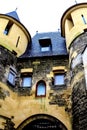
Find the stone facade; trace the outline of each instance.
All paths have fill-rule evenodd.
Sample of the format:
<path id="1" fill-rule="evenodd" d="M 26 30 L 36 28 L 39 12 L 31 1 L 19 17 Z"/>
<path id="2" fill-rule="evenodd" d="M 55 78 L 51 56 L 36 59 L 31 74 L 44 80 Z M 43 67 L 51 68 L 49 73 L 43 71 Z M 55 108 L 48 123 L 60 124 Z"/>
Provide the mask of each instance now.
<path id="1" fill-rule="evenodd" d="M 13 17 L 12 19 L 12 14 L 8 12 L 8 16 L 4 16 L 4 19 L 1 18 L 1 21 L 5 21 L 7 17 L 7 19 L 12 23 L 17 26 L 19 26 L 19 31 L 14 31 L 14 35 L 9 34 L 1 34 L 2 39 L 0 39 L 0 130 L 23 130 L 30 129 L 34 130 L 47 129 L 72 130 L 86 130 L 87 128 L 87 85 L 86 81 L 87 73 L 87 62 L 85 62 L 87 53 L 86 45 L 87 41 L 87 28 L 86 30 L 87 23 L 85 26 L 82 22 L 81 19 L 83 15 L 86 16 L 87 4 L 77 4 L 66 11 L 62 18 L 61 23 L 61 27 L 62 33 L 58 32 L 38 33 L 31 39 L 31 38 L 28 32 L 25 28 L 19 21 L 18 17 Z M 78 22 L 80 19 L 80 26 L 78 27 L 76 16 L 78 16 Z M 15 44 L 16 46 L 11 47 L 10 44 L 14 45 L 15 38 L 17 38 Z M 3 27 L 9 23 L 1 22 Z M 22 50 L 21 52 L 21 43 L 20 45 L 21 40 L 22 40 Z M 24 39 L 20 40 L 21 36 Z M 12 21 L 9 20 L 11 16 Z M 20 35 L 18 38 L 16 34 Z M 73 23 L 73 22 L 75 22 L 75 27 Z M 24 45 L 26 41 L 26 46 Z M 29 45 L 27 47 L 28 41 Z M 10 27 L 8 30 L 12 28 Z M 61 33 L 63 36 L 62 38 Z"/>
<path id="2" fill-rule="evenodd" d="M 40 114 L 39 117 L 43 114 L 46 114 L 47 118 L 49 119 L 47 115 L 51 115 L 53 119 L 53 117 L 54 117 L 59 120 L 59 124 L 61 124 L 55 127 L 57 127 L 66 130 L 66 129 L 71 130 L 71 122 L 70 124 L 71 116 L 71 96 L 70 79 L 70 75 L 68 65 L 68 55 L 65 51 L 65 54 L 60 55 L 46 56 L 43 55 L 41 58 L 40 54 L 38 57 L 34 56 L 32 57 L 28 57 L 29 53 L 26 57 L 26 53 L 25 52 L 24 56 L 18 58 L 13 54 L 3 47 L 1 47 L 1 60 L 3 56 L 5 59 L 2 60 L 1 67 L 4 68 L 0 70 L 2 71 L 0 74 L 2 75 L 0 87 L 1 87 L 0 92 L 1 93 L 0 102 L 1 107 L 0 108 L 0 114 L 2 110 L 3 116 L 2 113 L 0 117 L 4 116 L 4 124 L 0 123 L 2 124 L 0 127 L 7 130 L 11 130 L 16 129 L 20 130 L 25 128 L 25 124 L 28 125 L 25 120 L 33 115 L 37 115 Z M 53 69 L 58 67 L 61 68 L 65 67 L 65 71 L 64 84 L 55 86 L 53 81 L 54 75 Z M 21 74 L 22 76 L 22 71 L 28 71 L 26 70 L 31 71 L 32 69 L 32 73 L 30 72 L 32 75 L 32 83 L 31 87 L 23 87 L 21 83 L 22 79 Z M 36 94 L 36 89 L 37 83 L 40 81 L 44 81 L 46 84 L 46 93 L 45 97 L 37 97 Z M 11 84 L 8 80 L 8 75 L 9 77 L 10 70 L 16 73 L 15 81 L 15 85 Z M 10 121 L 7 121 L 7 117 L 9 118 Z M 2 119 L 1 117 L 0 122 L 1 123 Z M 55 126 L 51 126 L 49 127 L 53 127 Z M 22 124 L 20 123 L 25 122 Z M 14 102 L 14 107 L 13 105 Z M 33 122 L 33 117 L 32 120 Z"/>

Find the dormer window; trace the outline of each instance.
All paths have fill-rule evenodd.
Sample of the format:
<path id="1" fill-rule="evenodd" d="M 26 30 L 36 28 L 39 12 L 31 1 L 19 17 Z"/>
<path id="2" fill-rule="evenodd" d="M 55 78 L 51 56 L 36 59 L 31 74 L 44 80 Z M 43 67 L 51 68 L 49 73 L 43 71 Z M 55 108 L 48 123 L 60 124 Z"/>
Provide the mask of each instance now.
<path id="1" fill-rule="evenodd" d="M 45 39 L 39 39 L 40 46 L 41 48 L 41 52 L 47 52 L 51 50 L 51 39 L 47 38 Z"/>
<path id="2" fill-rule="evenodd" d="M 8 35 L 9 32 L 13 24 L 13 22 L 11 21 L 9 21 L 4 31 L 4 34 L 7 35 Z"/>

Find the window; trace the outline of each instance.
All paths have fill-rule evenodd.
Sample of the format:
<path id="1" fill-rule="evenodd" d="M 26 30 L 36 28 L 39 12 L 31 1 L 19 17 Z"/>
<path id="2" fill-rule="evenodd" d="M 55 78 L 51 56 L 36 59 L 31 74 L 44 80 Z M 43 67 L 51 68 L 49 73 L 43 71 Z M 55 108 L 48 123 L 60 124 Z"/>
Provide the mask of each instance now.
<path id="1" fill-rule="evenodd" d="M 65 66 L 56 66 L 52 68 L 53 70 L 52 83 L 52 85 L 57 86 L 65 86 L 65 81 L 66 81 L 65 79 L 65 75 L 66 71 L 67 71 Z"/>
<path id="2" fill-rule="evenodd" d="M 15 82 L 16 72 L 11 68 L 8 75 L 8 80 L 7 78 L 8 83 L 9 83 L 14 86 L 15 86 Z"/>
<path id="3" fill-rule="evenodd" d="M 81 15 L 82 17 L 82 21 L 83 19 L 84 24 L 86 24 L 86 20 L 84 16 L 85 15 Z"/>
<path id="4" fill-rule="evenodd" d="M 58 74 L 60 73 L 56 74 L 55 73 L 54 80 L 54 85 L 64 85 L 64 74 Z"/>
<path id="5" fill-rule="evenodd" d="M 20 36 L 18 36 L 17 43 L 16 42 L 16 47 L 18 47 L 19 39 L 20 41 Z"/>
<path id="6" fill-rule="evenodd" d="M 22 87 L 31 87 L 32 79 L 32 77 L 31 76 L 25 77 L 26 76 L 22 77 Z"/>
<path id="7" fill-rule="evenodd" d="M 36 96 L 41 97 L 45 97 L 46 95 L 46 85 L 44 81 L 39 81 L 36 86 Z"/>
<path id="8" fill-rule="evenodd" d="M 39 41 L 41 49 L 41 52 L 47 52 L 51 50 L 51 39 L 40 39 Z"/>
<path id="9" fill-rule="evenodd" d="M 32 77 L 33 69 L 31 68 L 25 68 L 21 69 L 21 86 L 23 87 L 27 87 L 25 88 L 30 87 L 32 86 Z"/>
<path id="10" fill-rule="evenodd" d="M 8 35 L 9 32 L 11 27 L 12 27 L 13 23 L 12 21 L 9 21 L 4 31 L 4 34 L 7 35 Z"/>

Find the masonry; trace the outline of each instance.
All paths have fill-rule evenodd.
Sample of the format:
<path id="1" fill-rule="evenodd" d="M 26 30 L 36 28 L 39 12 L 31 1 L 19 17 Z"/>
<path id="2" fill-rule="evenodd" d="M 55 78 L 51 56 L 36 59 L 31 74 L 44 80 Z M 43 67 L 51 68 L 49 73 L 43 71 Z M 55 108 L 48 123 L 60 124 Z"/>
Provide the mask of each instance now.
<path id="1" fill-rule="evenodd" d="M 16 11 L 5 14 L 0 14 L 0 130 L 24 130 L 28 129 L 37 130 L 45 129 L 74 130 L 87 130 L 87 23 L 86 25 L 87 17 L 87 3 L 80 3 L 73 6 L 66 10 L 61 19 L 61 31 L 55 32 L 50 32 L 40 33 L 36 32 L 35 36 L 31 37 L 30 33 L 28 31 L 20 21 Z"/>
<path id="2" fill-rule="evenodd" d="M 80 57 L 81 56 L 83 52 L 87 42 L 87 32 L 85 32 L 85 33 L 81 35 L 77 38 L 76 39 L 76 40 L 72 42 L 72 44 L 70 48 L 71 52 L 70 50 L 71 54 L 70 52 L 71 56 L 70 54 L 71 64 L 71 72 L 72 70 L 71 82 L 73 90 L 72 91 L 72 106 L 73 122 L 73 129 L 77 129 L 86 130 L 87 124 L 86 126 L 87 122 L 87 113 L 86 111 L 87 107 L 86 103 L 87 105 L 87 101 L 86 97 L 87 99 L 86 86 L 85 88 L 86 84 L 84 74 L 83 60 Z M 76 57 L 73 58 L 73 54 L 74 54 L 77 53 Z M 80 58 L 76 59 L 78 57 Z M 74 66 L 72 65 L 73 63 L 74 65 Z M 73 61 L 75 60 L 76 62 Z"/>

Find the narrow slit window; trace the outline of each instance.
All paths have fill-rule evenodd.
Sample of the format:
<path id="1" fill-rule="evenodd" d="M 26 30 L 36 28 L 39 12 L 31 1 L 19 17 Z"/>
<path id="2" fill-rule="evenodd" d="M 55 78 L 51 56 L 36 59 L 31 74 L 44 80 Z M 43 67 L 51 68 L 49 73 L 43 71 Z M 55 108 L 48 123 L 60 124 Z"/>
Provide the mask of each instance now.
<path id="1" fill-rule="evenodd" d="M 4 34 L 7 35 L 8 35 L 9 32 L 13 24 L 13 22 L 11 21 L 9 21 L 4 31 Z"/>
<path id="2" fill-rule="evenodd" d="M 85 25 L 87 23 L 85 18 L 84 15 L 80 15 L 82 16 L 82 19 Z"/>
<path id="3" fill-rule="evenodd" d="M 20 41 L 20 36 L 18 36 L 17 40 L 16 47 L 18 47 L 19 39 Z"/>

